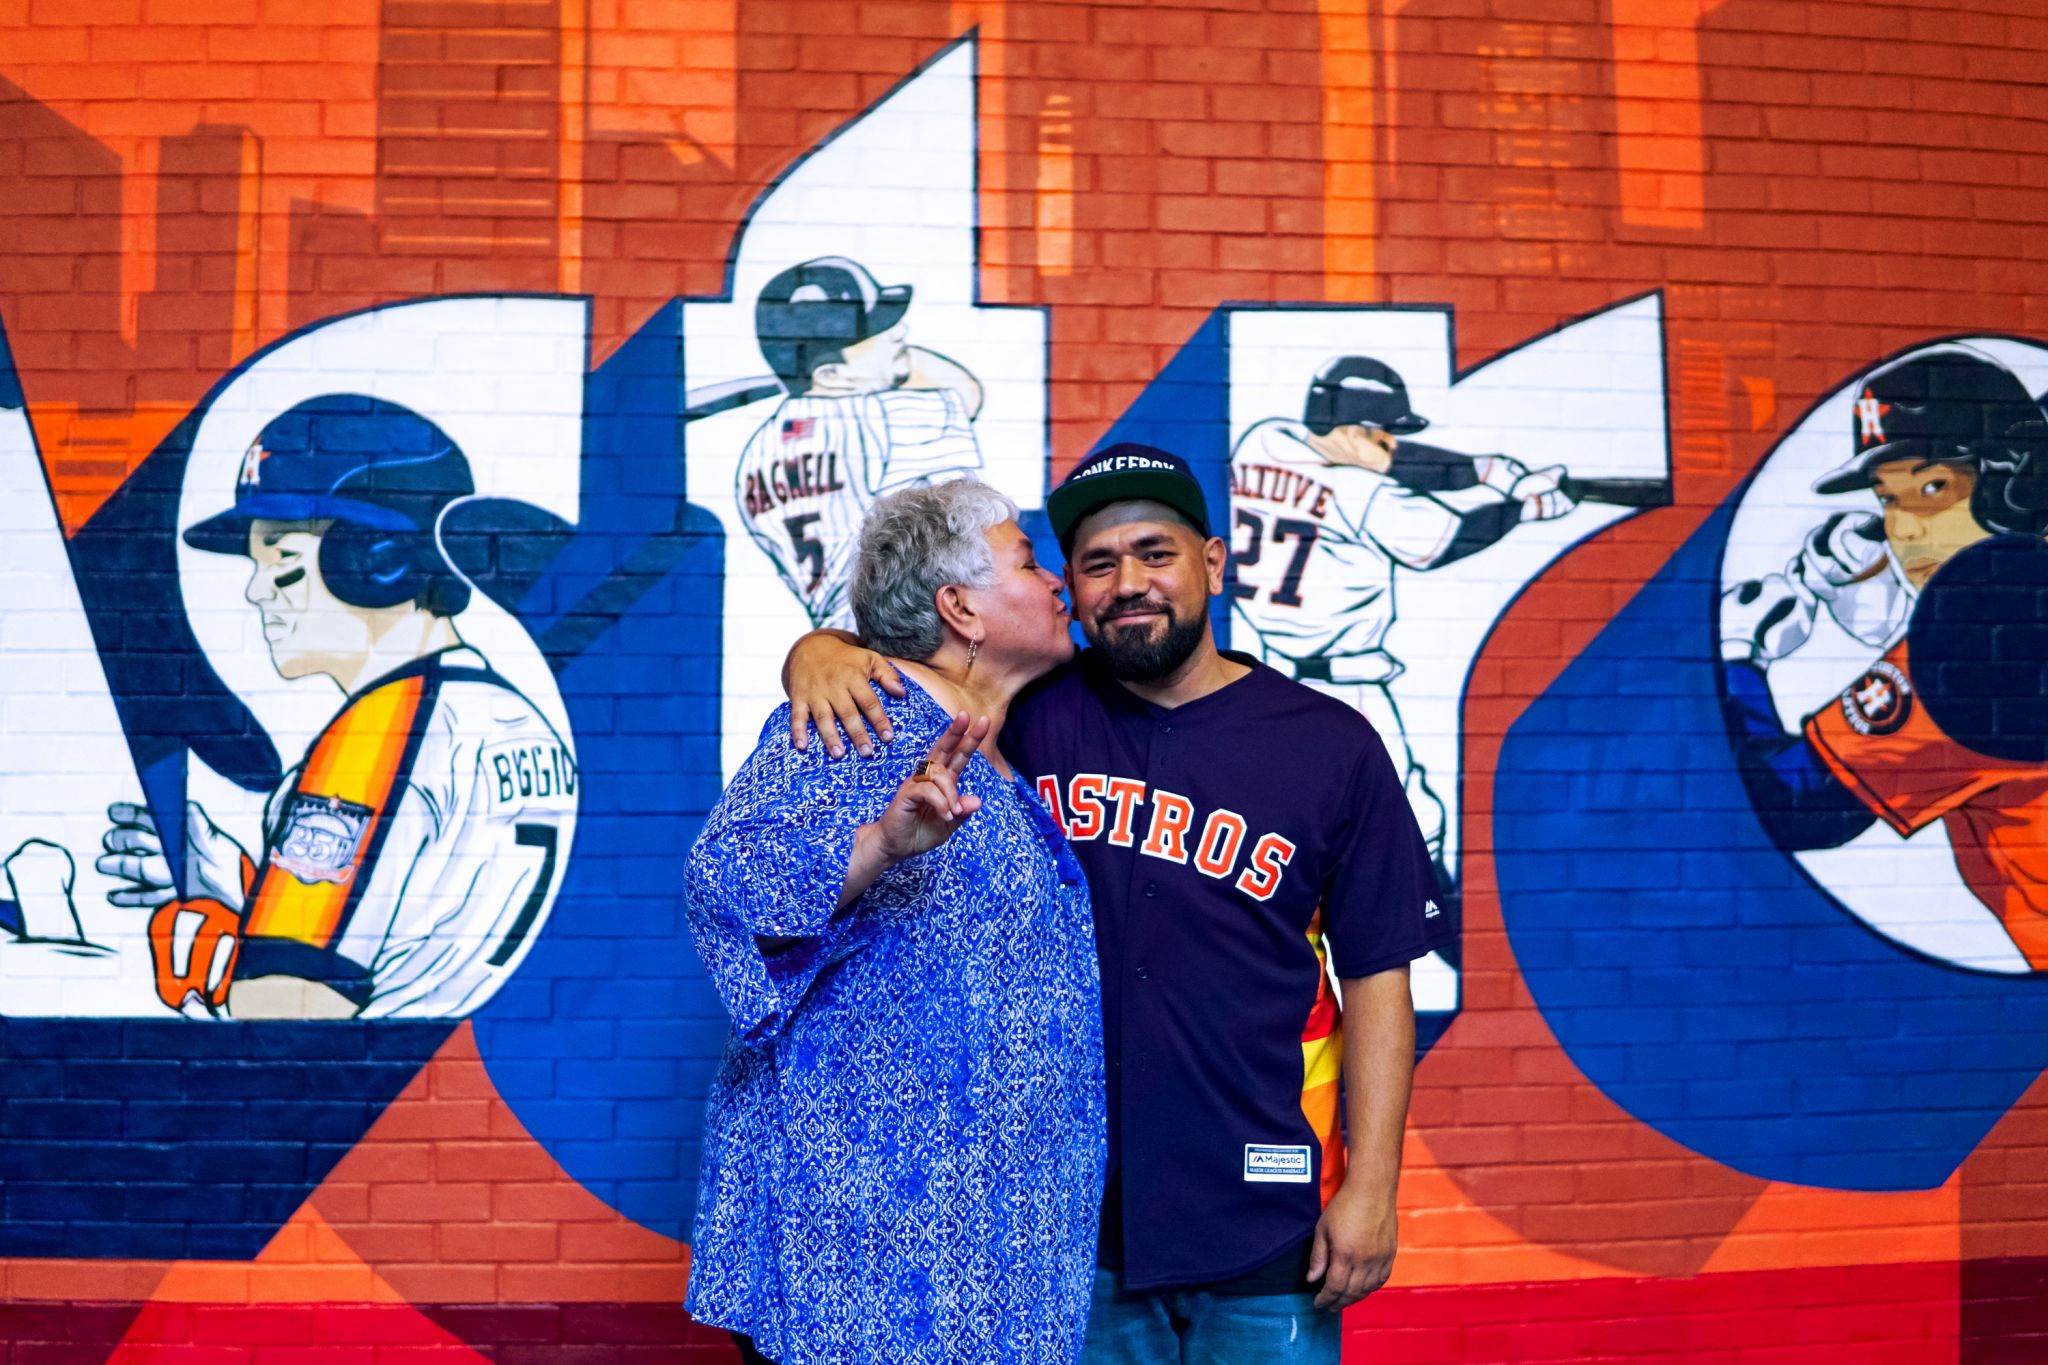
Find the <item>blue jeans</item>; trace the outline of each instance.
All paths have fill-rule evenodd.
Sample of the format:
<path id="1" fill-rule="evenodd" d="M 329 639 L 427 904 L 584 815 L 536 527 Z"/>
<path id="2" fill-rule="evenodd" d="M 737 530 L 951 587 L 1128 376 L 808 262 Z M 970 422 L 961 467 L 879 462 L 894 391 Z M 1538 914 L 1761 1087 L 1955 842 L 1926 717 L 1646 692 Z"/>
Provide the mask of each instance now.
<path id="1" fill-rule="evenodd" d="M 1112 1273 L 1097 1268 L 1082 1365 L 1336 1365 L 1340 1355 L 1342 1314 L 1315 1308 L 1313 1293 L 1260 1296 L 1227 1296 L 1195 1290 L 1119 1294 Z"/>

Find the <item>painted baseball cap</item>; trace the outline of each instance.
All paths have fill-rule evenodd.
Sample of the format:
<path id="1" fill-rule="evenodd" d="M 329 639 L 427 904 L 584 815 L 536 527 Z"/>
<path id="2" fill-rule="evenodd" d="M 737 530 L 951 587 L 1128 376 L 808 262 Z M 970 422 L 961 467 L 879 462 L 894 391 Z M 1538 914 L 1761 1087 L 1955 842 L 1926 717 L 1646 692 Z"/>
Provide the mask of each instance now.
<path id="1" fill-rule="evenodd" d="M 1117 443 L 1087 456 L 1051 494 L 1046 502 L 1049 520 L 1063 550 L 1070 548 L 1074 529 L 1087 515 L 1111 503 L 1140 500 L 1158 501 L 1184 516 L 1206 537 L 1210 530 L 1204 493 L 1189 464 L 1178 456 L 1152 446 L 1135 443 Z"/>
<path id="2" fill-rule="evenodd" d="M 195 549 L 224 554 L 247 554 L 249 525 L 255 520 L 308 521 L 331 519 L 386 531 L 427 531 L 448 504 L 475 491 L 462 450 L 436 424 L 399 404 L 363 395 L 338 394 L 306 400 L 269 421 L 243 456 L 232 507 L 187 529 L 183 539 Z"/>
<path id="3" fill-rule="evenodd" d="M 1814 491 L 1825 495 L 1868 489 L 1872 472 L 1881 464 L 1899 460 L 1976 464 L 1988 443 L 2037 431 L 2044 413 L 2015 373 L 1987 355 L 1961 346 L 1911 355 L 1871 373 L 1858 388 L 1850 408 L 1850 434 L 1855 447 L 1851 458 L 1816 481 Z"/>

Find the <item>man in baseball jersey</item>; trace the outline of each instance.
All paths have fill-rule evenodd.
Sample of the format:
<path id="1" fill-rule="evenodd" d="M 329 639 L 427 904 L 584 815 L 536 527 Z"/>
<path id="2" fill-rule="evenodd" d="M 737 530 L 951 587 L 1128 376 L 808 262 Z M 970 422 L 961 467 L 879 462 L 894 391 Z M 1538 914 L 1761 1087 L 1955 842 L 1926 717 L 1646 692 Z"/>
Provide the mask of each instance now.
<path id="1" fill-rule="evenodd" d="M 1302 421 L 1271 417 L 1248 428 L 1232 455 L 1232 595 L 1235 614 L 1258 636 L 1269 664 L 1365 714 L 1386 744 L 1435 858 L 1442 860 L 1445 809 L 1411 750 L 1389 686 L 1404 669 L 1385 646 L 1395 615 L 1395 569 L 1438 569 L 1495 544 L 1521 523 L 1563 517 L 1574 505 L 1561 486 L 1562 466 L 1533 472 L 1505 455 L 1472 456 L 1410 441 L 1430 423 L 1411 409 L 1403 378 L 1392 367 L 1370 357 L 1346 356 L 1329 361 L 1309 386 Z"/>
<path id="2" fill-rule="evenodd" d="M 1227 553 L 1189 466 L 1169 453 L 1126 443 L 1090 456 L 1049 498 L 1048 515 L 1065 549 L 1075 616 L 1092 646 L 1012 704 L 1005 740 L 1072 841 L 1091 883 L 1103 994 L 1112 1153 L 1085 1360 L 1120 1365 L 1199 1359 L 1223 1365 L 1337 1361 L 1341 1310 L 1385 1283 L 1395 1249 L 1395 1189 L 1415 1041 L 1407 965 L 1448 940 L 1432 867 L 1383 741 L 1362 716 L 1245 655 L 1218 651 L 1209 621 L 1209 599 L 1223 590 Z M 806 638 L 792 659 L 798 735 L 816 714 L 830 751 L 844 752 L 836 716 L 865 742 L 862 707 L 880 716 L 869 681 L 902 685 L 877 657 L 826 631 Z"/>
<path id="3" fill-rule="evenodd" d="M 1906 358 L 1873 374 L 1852 418 L 1853 456 L 1818 485 L 1824 490 L 1862 486 L 1878 498 L 1888 554 L 1916 594 L 1903 630 L 1843 690 L 1788 735 L 1780 723 L 1766 670 L 1782 652 L 1780 630 L 1798 609 L 1790 593 L 1766 610 L 1761 583 L 1737 584 L 1722 606 L 1724 714 L 1752 805 L 1773 841 L 1788 851 L 1840 846 L 1880 819 L 1904 838 L 1938 820 L 1945 826 L 1962 881 L 1999 919 L 2019 952 L 2037 970 L 2048 970 L 2048 725 L 2041 706 L 2048 647 L 2048 425 L 2040 408 L 2010 372 L 1958 348 Z"/>
<path id="4" fill-rule="evenodd" d="M 154 908 L 150 929 L 159 996 L 167 1007 L 195 1017 L 274 1018 L 462 1016 L 490 997 L 517 966 L 545 920 L 573 834 L 578 776 L 571 747 L 455 628 L 471 589 L 444 558 L 436 528 L 445 510 L 474 491 L 464 455 L 434 423 L 381 399 L 342 394 L 305 401 L 268 423 L 243 458 L 233 507 L 185 531 L 194 549 L 250 558 L 246 599 L 257 610 L 273 664 L 282 678 L 328 677 L 346 700 L 268 801 L 261 854 L 248 855 L 193 802 L 185 810 L 183 867 L 174 867 L 149 810 L 118 803 L 98 867 L 131 885 L 110 895 L 115 904 Z"/>
<path id="5" fill-rule="evenodd" d="M 963 366 L 933 351 L 907 344 L 910 285 L 880 286 L 862 265 L 845 257 L 822 257 L 786 269 L 769 281 L 756 300 L 756 331 L 763 355 L 789 395 L 750 440 L 740 459 L 736 489 L 743 523 L 816 625 L 850 625 L 847 585 L 859 525 L 875 498 L 900 486 L 966 473 L 983 464 L 972 424 L 982 405 L 982 386 Z"/>

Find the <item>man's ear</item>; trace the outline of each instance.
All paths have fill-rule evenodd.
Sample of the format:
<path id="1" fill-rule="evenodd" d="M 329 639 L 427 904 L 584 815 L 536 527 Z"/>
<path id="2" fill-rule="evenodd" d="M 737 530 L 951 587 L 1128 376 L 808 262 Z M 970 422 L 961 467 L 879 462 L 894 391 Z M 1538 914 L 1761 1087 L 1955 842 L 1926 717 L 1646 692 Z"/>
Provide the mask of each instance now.
<path id="1" fill-rule="evenodd" d="M 847 383 L 847 371 L 843 362 L 834 361 L 815 366 L 811 373 L 811 388 L 833 389 Z"/>
<path id="2" fill-rule="evenodd" d="M 1207 573 L 1208 591 L 1211 597 L 1221 595 L 1224 590 L 1224 575 L 1230 552 L 1228 543 L 1221 538 L 1211 536 L 1203 546 L 1203 555 Z"/>

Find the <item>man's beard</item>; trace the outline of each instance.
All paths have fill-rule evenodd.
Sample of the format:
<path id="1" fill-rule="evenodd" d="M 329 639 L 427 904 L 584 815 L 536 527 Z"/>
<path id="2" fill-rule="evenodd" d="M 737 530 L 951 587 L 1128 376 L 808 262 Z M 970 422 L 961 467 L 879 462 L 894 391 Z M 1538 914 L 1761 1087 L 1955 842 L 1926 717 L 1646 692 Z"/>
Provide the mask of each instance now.
<path id="1" fill-rule="evenodd" d="M 1111 631 L 1117 617 L 1100 622 L 1093 644 L 1102 654 L 1113 677 L 1125 682 L 1151 683 L 1170 675 L 1187 661 L 1201 641 L 1207 618 L 1199 614 L 1184 620 L 1169 605 L 1161 608 L 1166 614 L 1166 628 L 1159 634 Z"/>

